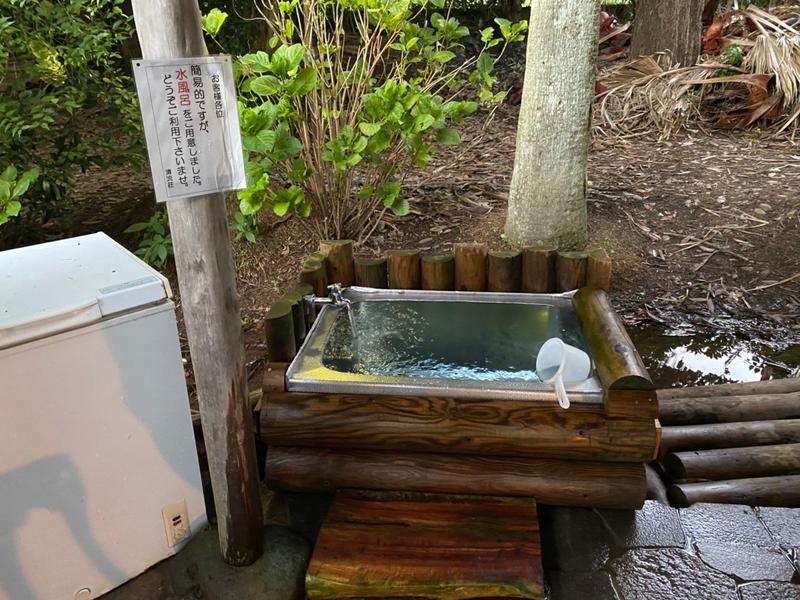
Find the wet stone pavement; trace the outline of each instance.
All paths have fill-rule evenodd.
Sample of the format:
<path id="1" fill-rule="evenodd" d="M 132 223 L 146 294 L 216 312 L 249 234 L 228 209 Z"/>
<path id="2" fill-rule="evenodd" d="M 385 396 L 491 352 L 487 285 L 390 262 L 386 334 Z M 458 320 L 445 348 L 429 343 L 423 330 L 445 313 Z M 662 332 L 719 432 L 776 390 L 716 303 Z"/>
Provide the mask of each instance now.
<path id="1" fill-rule="evenodd" d="M 648 499 L 642 511 L 637 512 L 554 507 L 540 507 L 540 518 L 544 566 L 550 589 L 550 600 L 592 599 L 601 600 L 800 600 L 800 509 L 757 508 L 735 505 L 699 504 L 686 509 L 675 509 Z"/>
<path id="2" fill-rule="evenodd" d="M 733 505 L 699 504 L 687 509 L 675 509 L 650 499 L 640 512 L 539 506 L 543 561 L 550 600 L 800 600 L 800 509 L 760 508 Z M 265 554 L 254 566 L 238 569 L 224 564 L 219 557 L 216 529 L 210 527 L 196 536 L 183 551 L 105 596 L 104 600 L 304 600 L 304 576 L 313 546 L 331 500 L 329 496 L 271 493 L 265 490 Z"/>

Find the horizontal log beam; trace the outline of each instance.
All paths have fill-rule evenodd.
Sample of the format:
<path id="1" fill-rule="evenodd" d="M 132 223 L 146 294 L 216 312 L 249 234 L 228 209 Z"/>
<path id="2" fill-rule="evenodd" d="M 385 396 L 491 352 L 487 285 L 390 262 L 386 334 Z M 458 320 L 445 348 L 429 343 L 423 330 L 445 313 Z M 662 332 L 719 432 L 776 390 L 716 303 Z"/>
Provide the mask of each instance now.
<path id="1" fill-rule="evenodd" d="M 664 427 L 661 442 L 661 455 L 671 451 L 742 447 L 800 442 L 800 419 L 778 420 L 690 425 Z"/>
<path id="2" fill-rule="evenodd" d="M 687 425 L 705 423 L 717 423 L 800 418 L 800 392 L 783 394 L 734 396 L 662 399 L 659 403 L 659 418 L 663 425 Z"/>
<path id="3" fill-rule="evenodd" d="M 769 506 L 800 507 L 800 475 L 782 476 L 739 479 L 709 482 L 672 484 L 668 489 L 668 495 L 671 503 L 678 507 L 687 507 L 697 502 L 738 504 L 754 506 Z"/>
<path id="4" fill-rule="evenodd" d="M 668 400 L 678 398 L 758 395 L 800 392 L 800 378 L 788 378 L 773 380 L 742 383 L 723 384 L 697 387 L 673 388 L 658 390 L 659 399 Z"/>
<path id="5" fill-rule="evenodd" d="M 272 393 L 266 397 L 261 415 L 261 436 L 272 445 L 466 454 L 543 457 L 602 461 L 647 462 L 652 458 L 658 443 L 655 421 L 607 419 L 601 412 L 583 411 L 575 405 L 570 411 L 563 411 L 554 403 L 545 405 L 522 401 L 463 400 L 429 397 L 304 394 L 290 393 Z"/>
<path id="6" fill-rule="evenodd" d="M 380 491 L 401 491 L 519 497 L 531 497 L 544 504 L 604 508 L 637 509 L 642 507 L 646 496 L 646 478 L 644 464 L 546 460 L 537 459 L 482 457 L 345 450 L 327 450 L 271 446 L 267 454 L 266 479 L 271 488 L 285 491 L 329 493 L 339 489 L 362 489 Z"/>
<path id="7" fill-rule="evenodd" d="M 676 480 L 683 479 L 707 479 L 714 480 L 796 474 L 800 473 L 800 444 L 783 444 L 777 445 L 690 451 L 666 454 L 662 462 L 669 476 Z"/>

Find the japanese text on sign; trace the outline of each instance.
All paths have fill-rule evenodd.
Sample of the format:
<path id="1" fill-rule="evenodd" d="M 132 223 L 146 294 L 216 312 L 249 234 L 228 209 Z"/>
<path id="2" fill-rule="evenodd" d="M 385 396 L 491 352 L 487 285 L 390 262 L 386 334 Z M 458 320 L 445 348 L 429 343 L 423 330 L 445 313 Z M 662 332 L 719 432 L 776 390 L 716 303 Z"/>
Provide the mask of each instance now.
<path id="1" fill-rule="evenodd" d="M 235 90 L 233 82 L 230 56 L 217 56 L 160 60 L 134 60 L 134 67 L 156 196 L 159 202 L 223 191 L 242 189 L 246 186 Z"/>

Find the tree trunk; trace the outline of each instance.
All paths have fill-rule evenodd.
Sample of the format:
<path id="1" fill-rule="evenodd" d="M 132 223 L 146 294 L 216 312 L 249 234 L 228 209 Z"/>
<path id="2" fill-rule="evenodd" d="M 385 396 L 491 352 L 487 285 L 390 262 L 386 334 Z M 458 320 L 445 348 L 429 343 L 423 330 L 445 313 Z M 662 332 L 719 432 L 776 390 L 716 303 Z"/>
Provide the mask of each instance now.
<path id="1" fill-rule="evenodd" d="M 532 3 L 527 48 L 525 80 L 519 119 L 514 172 L 512 180 L 506 226 L 506 234 L 511 242 L 521 246 L 552 245 L 562 249 L 582 249 L 587 241 L 586 170 L 588 156 L 590 111 L 594 96 L 594 83 L 599 23 L 599 3 L 585 0 L 538 0 Z"/>
<path id="2" fill-rule="evenodd" d="M 705 4 L 705 0 L 638 0 L 636 16 L 631 48 L 631 58 L 670 50 L 674 61 L 684 66 L 695 65 L 700 54 L 702 38 L 702 17 Z"/>

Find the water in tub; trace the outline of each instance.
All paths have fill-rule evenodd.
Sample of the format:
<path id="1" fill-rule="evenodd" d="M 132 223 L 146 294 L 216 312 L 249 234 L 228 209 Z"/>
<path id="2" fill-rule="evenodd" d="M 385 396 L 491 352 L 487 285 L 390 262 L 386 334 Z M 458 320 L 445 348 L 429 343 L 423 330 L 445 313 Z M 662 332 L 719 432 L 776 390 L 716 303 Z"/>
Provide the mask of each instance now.
<path id="1" fill-rule="evenodd" d="M 576 317 L 570 312 L 546 305 L 433 301 L 391 300 L 352 303 L 349 317 L 344 310 L 339 313 L 330 338 L 323 352 L 323 362 L 327 367 L 338 371 L 383 376 L 402 376 L 470 380 L 539 380 L 535 368 L 536 355 L 543 342 L 551 337 L 559 337 L 569 344 L 586 349 Z M 355 355 L 351 331 L 357 331 L 357 361 Z"/>

